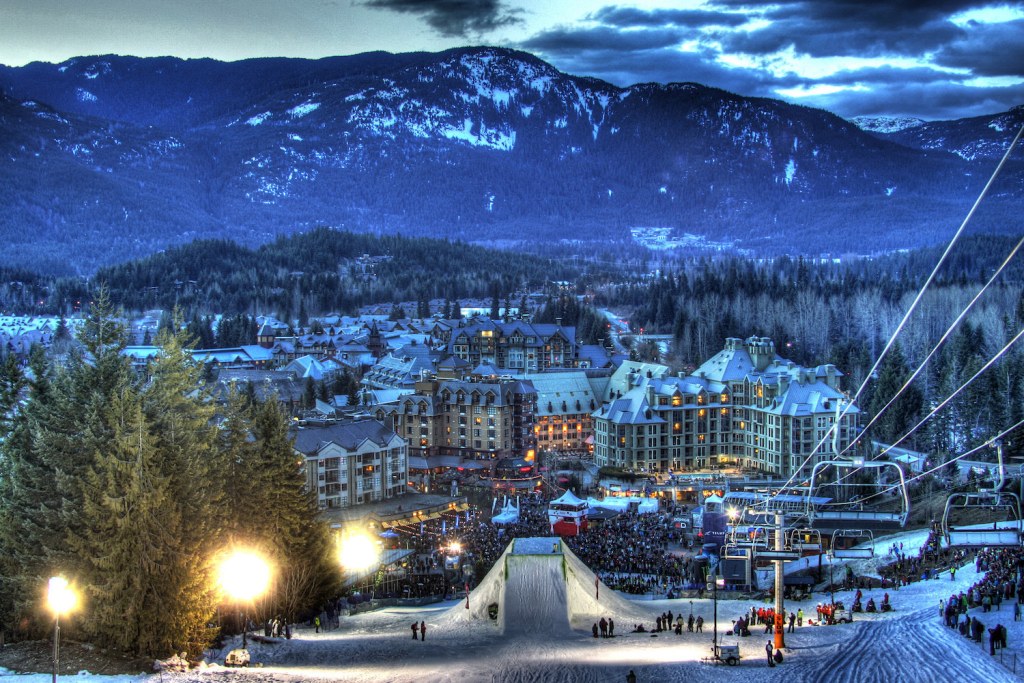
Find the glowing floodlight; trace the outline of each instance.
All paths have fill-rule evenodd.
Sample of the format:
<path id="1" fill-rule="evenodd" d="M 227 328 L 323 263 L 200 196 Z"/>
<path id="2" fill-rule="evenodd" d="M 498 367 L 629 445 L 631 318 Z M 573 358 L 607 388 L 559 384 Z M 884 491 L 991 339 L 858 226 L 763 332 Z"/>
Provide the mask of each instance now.
<path id="1" fill-rule="evenodd" d="M 339 545 L 339 559 L 342 566 L 346 569 L 352 571 L 364 570 L 373 566 L 378 562 L 379 552 L 377 544 L 368 536 L 364 534 L 351 534 L 342 538 Z"/>

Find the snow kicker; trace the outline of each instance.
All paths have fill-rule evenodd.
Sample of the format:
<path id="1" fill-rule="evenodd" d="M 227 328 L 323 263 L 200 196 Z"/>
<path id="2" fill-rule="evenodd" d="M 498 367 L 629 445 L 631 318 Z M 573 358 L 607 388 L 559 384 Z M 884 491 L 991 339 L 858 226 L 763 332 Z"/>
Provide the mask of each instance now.
<path id="1" fill-rule="evenodd" d="M 488 573 L 467 598 L 449 610 L 445 620 L 452 625 L 483 620 L 493 622 L 502 634 L 541 636 L 581 629 L 590 631 L 591 625 L 602 617 L 621 620 L 622 627 L 644 619 L 644 612 L 635 604 L 606 587 L 586 565 L 557 537 L 515 538 Z"/>

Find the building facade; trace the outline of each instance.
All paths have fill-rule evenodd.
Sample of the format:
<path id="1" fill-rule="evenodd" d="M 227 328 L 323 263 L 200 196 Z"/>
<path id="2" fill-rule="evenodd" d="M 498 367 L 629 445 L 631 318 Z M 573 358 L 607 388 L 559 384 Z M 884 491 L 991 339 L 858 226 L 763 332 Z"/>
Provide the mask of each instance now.
<path id="1" fill-rule="evenodd" d="M 849 445 L 855 434 L 859 410 L 847 402 L 839 387 L 840 372 L 830 364 L 807 369 L 777 356 L 771 339 L 754 337 L 744 340 L 728 338 L 724 349 L 698 368 L 695 374 L 683 377 L 669 376 L 667 368 L 623 366 L 612 382 L 607 402 L 594 412 L 595 462 L 601 466 L 613 466 L 640 471 L 659 472 L 700 469 L 724 465 L 750 468 L 777 475 L 808 474 L 816 462 L 832 459 Z"/>
<path id="2" fill-rule="evenodd" d="M 590 455 L 593 449 L 594 435 L 592 415 L 600 403 L 608 382 L 608 375 L 590 375 L 585 370 L 565 370 L 525 375 L 537 391 L 537 403 L 533 429 L 538 452 L 580 455 Z"/>
<path id="3" fill-rule="evenodd" d="M 440 380 L 431 378 L 415 383 L 415 393 L 403 396 L 394 404 L 375 406 L 375 416 L 408 441 L 410 455 L 424 457 L 453 455 L 470 460 L 494 460 L 505 457 L 521 457 L 536 446 L 531 430 L 536 407 L 536 391 L 529 381 L 473 378 L 462 380 Z"/>
<path id="4" fill-rule="evenodd" d="M 389 428 L 374 420 L 364 419 L 351 422 L 300 428 L 296 434 L 295 450 L 305 461 L 307 485 L 315 493 L 320 508 L 346 508 L 366 503 L 377 502 L 405 495 L 408 481 L 408 458 L 406 441 Z"/>
<path id="5" fill-rule="evenodd" d="M 519 321 L 504 323 L 485 319 L 451 331 L 447 349 L 449 353 L 468 362 L 473 367 L 483 364 L 488 364 L 500 370 L 509 370 L 515 372 L 536 372 L 551 368 L 578 368 L 579 360 L 574 327 L 563 327 L 558 324 L 532 324 Z"/>

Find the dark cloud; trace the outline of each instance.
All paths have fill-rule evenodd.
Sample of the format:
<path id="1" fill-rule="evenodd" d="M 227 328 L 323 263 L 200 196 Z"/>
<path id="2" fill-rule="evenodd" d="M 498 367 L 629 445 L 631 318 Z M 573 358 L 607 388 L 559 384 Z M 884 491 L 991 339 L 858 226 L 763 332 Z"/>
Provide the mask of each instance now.
<path id="1" fill-rule="evenodd" d="M 775 21 L 796 21 L 806 23 L 831 24 L 838 23 L 855 30 L 903 31 L 917 29 L 938 21 L 945 21 L 949 16 L 968 10 L 991 6 L 1020 5 L 1019 2 L 1009 3 L 986 0 L 894 0 L 876 1 L 854 0 L 777 0 L 764 9 L 764 5 L 748 0 L 716 0 L 714 6 L 761 13 L 768 19 Z"/>
<path id="2" fill-rule="evenodd" d="M 750 17 L 747 13 L 700 10 L 647 10 L 609 6 L 596 11 L 589 18 L 607 25 L 623 28 L 661 26 L 674 26 L 696 28 L 715 26 L 737 27 L 747 23 Z"/>
<path id="3" fill-rule="evenodd" d="M 503 27 L 522 23 L 522 10 L 508 7 L 503 0 L 365 0 L 362 4 L 368 7 L 409 14 L 421 15 L 427 23 L 442 35 L 452 37 L 466 37 L 472 35 L 481 35 Z"/>
<path id="4" fill-rule="evenodd" d="M 849 56 L 854 57 L 906 56 L 915 57 L 938 49 L 943 45 L 964 35 L 963 30 L 946 21 L 932 21 L 921 25 L 912 30 L 871 28 L 855 24 L 844 24 L 841 20 L 827 21 L 819 19 L 793 18 L 774 20 L 770 25 L 754 31 L 723 34 L 720 38 L 725 52 L 741 52 L 749 54 L 771 54 L 792 45 L 797 52 L 814 57 Z"/>
<path id="5" fill-rule="evenodd" d="M 910 83 L 902 85 L 896 84 L 863 92 L 842 92 L 800 101 L 801 103 L 831 111 L 847 118 L 862 115 L 875 115 L 912 116 L 928 120 L 950 120 L 1001 113 L 1020 103 L 1007 88 L 988 88 L 966 87 L 955 83 L 943 84 Z"/>
<path id="6" fill-rule="evenodd" d="M 1024 19 L 1000 24 L 974 25 L 961 39 L 944 46 L 935 53 L 934 60 L 937 64 L 948 67 L 970 69 L 976 76 L 1024 76 Z"/>
<path id="7" fill-rule="evenodd" d="M 570 29 L 555 29 L 541 32 L 519 45 L 525 50 L 550 54 L 557 53 L 567 57 L 574 51 L 599 52 L 627 59 L 630 53 L 637 51 L 649 51 L 678 46 L 687 36 L 686 32 L 672 28 L 663 28 L 632 31 L 620 31 L 612 27 L 601 26 L 586 30 Z"/>
<path id="8" fill-rule="evenodd" d="M 682 52 L 677 48 L 687 32 L 662 29 L 641 30 L 621 32 L 608 27 L 596 27 L 586 30 L 564 28 L 544 32 L 516 46 L 537 54 L 565 72 L 596 77 L 622 87 L 641 82 L 696 82 L 744 94 L 767 95 L 762 74 L 728 68 L 715 62 L 711 53 Z"/>

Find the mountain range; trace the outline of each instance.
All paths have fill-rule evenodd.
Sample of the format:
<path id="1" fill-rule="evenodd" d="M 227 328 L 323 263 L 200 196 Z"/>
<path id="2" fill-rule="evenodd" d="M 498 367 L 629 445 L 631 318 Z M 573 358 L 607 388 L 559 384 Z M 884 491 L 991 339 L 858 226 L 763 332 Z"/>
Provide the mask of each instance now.
<path id="1" fill-rule="evenodd" d="M 654 227 L 695 243 L 762 254 L 876 253 L 939 244 L 955 231 L 1024 120 L 1024 106 L 985 117 L 942 122 L 882 119 L 847 121 L 831 113 L 771 99 L 751 98 L 693 83 L 615 85 L 566 74 L 528 53 L 496 48 L 463 48 L 437 53 L 374 53 L 316 60 L 256 59 L 236 62 L 102 56 L 0 68 L 0 200 L 0 237 L 6 245 L 0 264 L 59 274 L 90 275 L 100 266 L 146 255 L 199 238 L 228 239 L 250 246 L 319 225 L 380 234 L 438 237 L 559 254 L 630 240 L 633 228 Z M 1011 160 L 971 225 L 976 232 L 1020 233 L 1024 164 Z"/>

